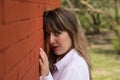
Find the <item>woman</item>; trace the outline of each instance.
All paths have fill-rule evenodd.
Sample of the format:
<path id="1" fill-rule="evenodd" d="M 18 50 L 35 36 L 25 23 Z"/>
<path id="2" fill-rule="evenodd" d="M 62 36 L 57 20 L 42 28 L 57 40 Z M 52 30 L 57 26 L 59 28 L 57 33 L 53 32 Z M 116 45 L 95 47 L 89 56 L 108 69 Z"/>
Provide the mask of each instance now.
<path id="1" fill-rule="evenodd" d="M 50 10 L 45 12 L 43 18 L 44 29 L 45 47 L 45 51 L 42 49 L 40 49 L 40 63 L 41 73 L 40 80 L 90 80 L 91 76 L 90 75 L 90 63 L 86 50 L 86 44 L 85 39 L 82 33 L 82 31 L 77 19 L 76 18 L 74 14 L 70 11 L 66 10 L 62 8 L 56 8 L 58 9 Z M 47 52 L 47 56 L 46 54 Z"/>

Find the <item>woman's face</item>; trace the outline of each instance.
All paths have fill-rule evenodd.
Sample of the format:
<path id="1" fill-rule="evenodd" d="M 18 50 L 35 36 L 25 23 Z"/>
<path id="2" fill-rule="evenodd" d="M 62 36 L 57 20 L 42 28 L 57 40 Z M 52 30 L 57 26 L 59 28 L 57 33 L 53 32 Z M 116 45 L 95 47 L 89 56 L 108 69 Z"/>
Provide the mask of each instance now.
<path id="1" fill-rule="evenodd" d="M 49 35 L 49 39 L 48 37 L 50 45 L 56 55 L 62 55 L 67 53 L 65 52 L 68 52 L 72 47 L 72 41 L 68 33 L 69 32 L 64 31 L 60 31 L 60 33 L 56 33 L 50 32 Z"/>

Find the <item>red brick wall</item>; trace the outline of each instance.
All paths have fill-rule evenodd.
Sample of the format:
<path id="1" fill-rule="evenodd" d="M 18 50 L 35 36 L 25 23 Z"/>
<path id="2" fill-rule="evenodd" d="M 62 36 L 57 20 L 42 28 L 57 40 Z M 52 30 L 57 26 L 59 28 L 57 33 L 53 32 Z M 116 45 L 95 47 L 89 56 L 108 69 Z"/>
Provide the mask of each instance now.
<path id="1" fill-rule="evenodd" d="M 60 6 L 60 0 L 0 0 L 0 80 L 39 80 L 39 48 L 44 46 L 43 43 L 43 31 L 42 26 L 43 28 L 43 22 L 42 17 L 44 10 L 49 9 L 53 9 Z"/>

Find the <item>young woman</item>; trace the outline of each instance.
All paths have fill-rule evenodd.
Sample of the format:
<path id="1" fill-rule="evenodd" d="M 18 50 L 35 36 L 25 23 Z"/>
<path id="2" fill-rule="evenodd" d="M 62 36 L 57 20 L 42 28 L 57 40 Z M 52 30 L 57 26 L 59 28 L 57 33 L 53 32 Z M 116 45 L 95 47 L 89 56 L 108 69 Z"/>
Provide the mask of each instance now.
<path id="1" fill-rule="evenodd" d="M 44 12 L 43 20 L 44 24 L 44 29 L 45 47 L 45 52 L 44 50 L 40 48 L 40 63 L 41 73 L 40 80 L 91 80 L 90 71 L 90 63 L 86 49 L 86 41 L 82 32 L 81 27 L 78 22 L 78 21 L 75 16 L 72 12 L 62 8 L 56 8 L 58 9 L 51 10 Z"/>

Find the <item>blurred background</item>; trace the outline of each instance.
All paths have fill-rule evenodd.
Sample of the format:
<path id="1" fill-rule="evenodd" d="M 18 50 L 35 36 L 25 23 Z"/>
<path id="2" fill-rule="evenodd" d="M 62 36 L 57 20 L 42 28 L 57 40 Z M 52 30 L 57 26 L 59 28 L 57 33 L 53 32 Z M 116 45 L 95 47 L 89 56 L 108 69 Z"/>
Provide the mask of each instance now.
<path id="1" fill-rule="evenodd" d="M 93 80 L 120 80 L 120 43 L 120 0 L 61 0 L 62 6 L 62 7 L 73 10 L 78 18 L 82 26 L 89 45 L 88 52 L 90 56 L 92 64 L 92 74 Z"/>

